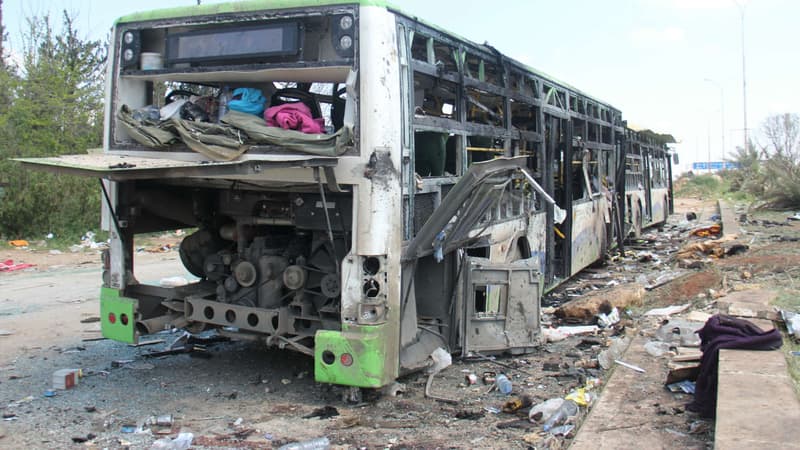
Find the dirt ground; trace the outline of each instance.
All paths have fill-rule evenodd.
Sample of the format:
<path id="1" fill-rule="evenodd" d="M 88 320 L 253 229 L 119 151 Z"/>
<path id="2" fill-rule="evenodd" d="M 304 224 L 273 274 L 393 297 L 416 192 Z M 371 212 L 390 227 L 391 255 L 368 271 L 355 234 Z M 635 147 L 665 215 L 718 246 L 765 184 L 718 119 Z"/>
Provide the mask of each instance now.
<path id="1" fill-rule="evenodd" d="M 427 374 L 414 374 L 398 380 L 397 395 L 369 391 L 355 404 L 343 400 L 348 389 L 314 383 L 312 360 L 302 355 L 268 349 L 255 342 L 208 342 L 207 351 L 151 358 L 147 354 L 164 348 L 182 334 L 178 332 L 151 336 L 164 342 L 138 348 L 99 338 L 98 303 L 101 267 L 97 250 L 51 255 L 48 251 L 0 250 L 0 259 L 37 264 L 35 268 L 0 274 L 0 408 L 0 448 L 149 448 L 156 439 L 186 431 L 194 433 L 194 448 L 276 448 L 286 443 L 326 436 L 335 448 L 565 448 L 574 440 L 575 429 L 565 437 L 543 432 L 541 424 L 528 421 L 529 405 L 514 413 L 502 412 L 506 401 L 527 398 L 533 404 L 564 396 L 595 378 L 603 385 L 612 372 L 595 367 L 598 355 L 625 334 L 636 343 L 655 334 L 661 320 L 641 315 L 653 306 L 690 303 L 692 310 L 713 312 L 714 298 L 728 291 L 768 285 L 779 286 L 784 295 L 795 293 L 793 274 L 800 261 L 800 224 L 784 220 L 789 214 L 736 211 L 746 215 L 744 240 L 750 248 L 744 253 L 719 259 L 705 259 L 695 269 L 680 269 L 674 255 L 688 240 L 688 231 L 703 221 L 686 222 L 684 212 L 695 211 L 702 219 L 716 213 L 713 202 L 678 198 L 675 214 L 663 231 L 651 230 L 627 254 L 585 272 L 547 296 L 543 321 L 553 326 L 563 325 L 552 314 L 552 307 L 572 298 L 635 282 L 655 288 L 646 292 L 644 304 L 626 309 L 618 326 L 601 334 L 576 336 L 543 345 L 531 354 L 493 359 L 454 357 L 453 364 L 435 377 L 431 391 L 453 403 L 424 397 Z M 638 426 L 667 430 L 670 441 L 661 443 L 663 448 L 713 448 L 713 422 L 701 420 L 682 406 L 692 398 L 686 394 L 672 394 L 662 386 L 668 360 L 628 351 L 651 376 L 616 392 L 600 391 L 601 396 L 613 395 L 641 405 Z M 138 252 L 136 275 L 140 281 L 158 281 L 162 276 L 185 275 L 174 248 L 163 253 Z M 54 370 L 81 367 L 84 375 L 77 387 L 46 398 Z M 480 379 L 492 373 L 507 373 L 515 389 L 510 397 L 502 395 Z M 171 415 L 172 426 L 147 425 L 153 417 Z M 625 418 L 611 418 L 608 427 L 626 427 Z M 470 386 L 464 376 L 476 374 L 478 383 Z M 163 244 L 174 244 L 179 238 L 164 236 Z M 633 443 L 641 429 L 630 428 Z M 159 249 L 161 242 L 154 242 L 146 248 Z M 588 411 L 583 407 L 577 425 Z"/>

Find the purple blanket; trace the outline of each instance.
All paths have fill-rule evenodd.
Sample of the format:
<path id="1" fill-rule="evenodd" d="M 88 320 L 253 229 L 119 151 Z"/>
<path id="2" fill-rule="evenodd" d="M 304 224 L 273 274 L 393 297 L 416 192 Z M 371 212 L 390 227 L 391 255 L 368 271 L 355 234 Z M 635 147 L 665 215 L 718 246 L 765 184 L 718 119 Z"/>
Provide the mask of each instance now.
<path id="1" fill-rule="evenodd" d="M 782 344 L 782 337 L 780 332 L 776 329 L 766 332 L 748 321 L 724 315 L 713 315 L 698 332 L 701 339 L 701 348 L 702 354 L 700 370 L 696 383 L 695 400 L 686 406 L 688 410 L 700 413 L 704 417 L 714 417 L 716 412 L 718 359 L 720 349 L 772 350 L 779 348 Z"/>

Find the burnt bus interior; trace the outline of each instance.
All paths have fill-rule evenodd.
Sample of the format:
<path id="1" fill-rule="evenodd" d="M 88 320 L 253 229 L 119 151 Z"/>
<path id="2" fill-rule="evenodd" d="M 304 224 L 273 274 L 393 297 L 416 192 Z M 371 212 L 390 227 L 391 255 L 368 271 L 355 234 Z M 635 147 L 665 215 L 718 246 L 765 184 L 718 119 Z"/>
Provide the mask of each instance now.
<path id="1" fill-rule="evenodd" d="M 404 201 L 405 237 L 412 238 L 446 196 L 453 184 L 473 163 L 490 160 L 498 156 L 527 156 L 528 168 L 536 180 L 563 208 L 570 208 L 571 202 L 585 200 L 602 185 L 613 191 L 618 170 L 617 152 L 624 135 L 619 111 L 548 79 L 500 53 L 492 47 L 468 44 L 417 22 L 401 17 L 399 22 L 408 46 L 408 70 L 404 75 L 413 87 L 406 110 L 411 131 L 406 138 L 412 140 L 413 152 L 406 160 L 407 165 Z M 566 222 L 555 227 L 548 221 L 548 228 L 560 230 L 548 237 L 550 253 L 555 259 L 548 262 L 548 281 L 569 276 L 567 244 L 571 228 L 568 213 Z M 596 186 L 590 190 L 586 185 L 583 174 L 583 157 L 588 152 L 590 182 Z M 553 209 L 541 203 L 540 208 Z M 547 216 L 552 220 L 552 210 Z"/>
<path id="2" fill-rule="evenodd" d="M 407 17 L 398 16 L 398 34 L 401 64 L 401 82 L 406 90 L 404 146 L 414 149 L 404 156 L 403 209 L 405 239 L 413 241 L 440 206 L 448 202 L 457 182 L 476 163 L 500 157 L 525 157 L 527 170 L 561 208 L 566 209 L 566 219 L 560 223 L 555 222 L 553 206 L 535 195 L 532 204 L 520 209 L 497 209 L 517 212 L 510 214 L 489 213 L 480 224 L 487 226 L 541 211 L 545 218 L 544 255 L 532 255 L 530 243 L 525 237 L 518 239 L 505 263 L 514 264 L 535 257 L 541 259 L 545 286 L 552 286 L 571 275 L 572 203 L 591 201 L 592 194 L 603 191 L 614 194 L 623 169 L 618 156 L 624 137 L 620 112 L 569 87 L 554 81 L 503 55 L 492 47 L 464 42 Z M 461 256 L 457 252 L 441 255 L 441 263 L 433 254 L 415 260 L 412 271 L 417 313 L 421 321 L 452 348 L 463 348 L 470 338 L 480 339 L 484 345 L 481 349 L 524 347 L 530 341 L 492 343 L 489 336 L 470 336 L 461 322 L 471 319 L 456 316 L 466 310 L 474 313 L 473 317 L 486 322 L 497 316 L 512 315 L 512 281 L 495 279 L 496 284 L 476 285 L 473 293 L 459 291 L 470 270 L 464 267 L 474 260 L 484 265 L 491 256 L 489 244 L 479 241 L 466 246 Z M 510 203 L 514 197 L 525 198 L 527 193 L 514 191 L 522 184 L 513 184 L 494 200 L 499 204 Z M 528 291 L 524 295 L 537 297 L 543 288 L 522 284 L 518 288 Z M 508 333 L 511 327 L 507 325 L 484 330 L 496 334 Z M 609 226 L 609 240 L 618 234 Z M 528 313 L 538 318 L 538 308 Z M 506 298 L 503 302 L 493 301 L 492 297 Z"/>
<path id="3" fill-rule="evenodd" d="M 320 329 L 340 330 L 340 263 L 351 246 L 353 198 L 346 186 L 337 185 L 332 169 L 336 158 L 314 158 L 300 166 L 313 171 L 313 181 L 235 181 L 223 178 L 157 178 L 117 182 L 113 189 L 117 199 L 115 214 L 130 274 L 124 295 L 139 299 L 138 331 L 142 334 L 188 323 L 193 331 L 208 325 L 236 327 L 241 332 L 272 336 L 273 344 L 312 354 L 314 332 Z M 118 48 L 110 109 L 112 125 L 108 138 L 110 153 L 169 152 L 176 158 L 194 153 L 180 141 L 155 149 L 144 146 L 127 134 L 115 114 L 124 105 L 133 110 L 149 105 L 164 106 L 170 102 L 193 95 L 210 98 L 202 121 L 216 122 L 219 105 L 214 102 L 222 92 L 241 87 L 260 88 L 270 107 L 294 101 L 306 104 L 315 118 L 323 117 L 326 134 L 334 134 L 344 126 L 347 113 L 353 130 L 353 143 L 343 154 L 358 155 L 358 135 L 355 102 L 347 90 L 348 76 L 357 71 L 358 21 L 357 8 L 340 6 L 298 11 L 263 12 L 119 24 L 115 38 Z M 175 289 L 137 284 L 133 268 L 134 235 L 178 228 L 197 228 L 180 244 L 180 260 L 197 281 Z M 138 66 L 142 51 L 164 54 L 164 67 L 144 71 Z M 276 145 L 249 145 L 248 154 L 298 154 Z M 256 173 L 281 163 L 253 164 Z M 373 261 L 363 269 L 378 271 Z"/>

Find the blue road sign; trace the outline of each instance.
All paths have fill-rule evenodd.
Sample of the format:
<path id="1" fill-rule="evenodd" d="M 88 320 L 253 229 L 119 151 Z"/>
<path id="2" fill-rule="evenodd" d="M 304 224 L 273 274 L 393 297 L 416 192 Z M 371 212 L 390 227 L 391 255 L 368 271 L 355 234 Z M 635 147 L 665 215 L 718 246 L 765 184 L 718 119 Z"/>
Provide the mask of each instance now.
<path id="1" fill-rule="evenodd" d="M 736 169 L 740 166 L 735 162 L 725 161 L 710 161 L 710 170 L 721 170 Z M 709 170 L 709 162 L 694 162 L 692 165 L 692 170 Z"/>

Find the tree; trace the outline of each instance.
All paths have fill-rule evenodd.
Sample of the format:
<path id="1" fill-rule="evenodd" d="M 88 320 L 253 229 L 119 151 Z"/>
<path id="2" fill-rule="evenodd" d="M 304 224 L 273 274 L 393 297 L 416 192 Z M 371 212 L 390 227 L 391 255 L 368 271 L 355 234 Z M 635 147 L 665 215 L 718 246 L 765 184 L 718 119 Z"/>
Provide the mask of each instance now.
<path id="1" fill-rule="evenodd" d="M 767 118 L 762 127 L 764 134 L 768 141 L 766 148 L 767 151 L 771 150 L 772 156 L 780 159 L 784 159 L 794 164 L 800 163 L 800 115 L 788 113 L 774 115 Z"/>
<path id="2" fill-rule="evenodd" d="M 730 179 L 732 191 L 743 191 L 758 197 L 763 195 L 764 185 L 764 171 L 761 163 L 763 154 L 763 150 L 757 150 L 755 144 L 749 140 L 747 148 L 737 147 L 732 158 L 737 164 L 739 168 L 727 172 L 726 176 Z"/>
<path id="3" fill-rule="evenodd" d="M 0 176 L 8 185 L 0 202 L 0 236 L 19 237 L 48 232 L 65 233 L 81 233 L 97 227 L 99 215 L 99 194 L 96 181 L 71 177 L 25 171 L 8 158 L 54 156 L 64 154 L 85 153 L 86 149 L 102 145 L 103 76 L 106 57 L 106 47 L 99 41 L 81 39 L 74 25 L 74 18 L 64 12 L 60 32 L 53 31 L 49 16 L 28 18 L 20 67 L 9 65 L 0 74 L 0 94 L 8 100 L 0 109 Z"/>

